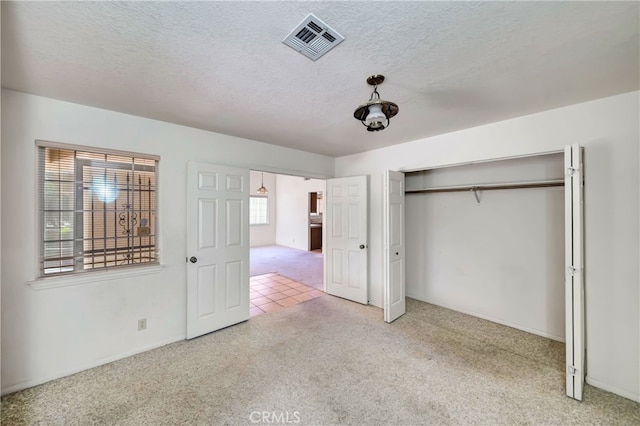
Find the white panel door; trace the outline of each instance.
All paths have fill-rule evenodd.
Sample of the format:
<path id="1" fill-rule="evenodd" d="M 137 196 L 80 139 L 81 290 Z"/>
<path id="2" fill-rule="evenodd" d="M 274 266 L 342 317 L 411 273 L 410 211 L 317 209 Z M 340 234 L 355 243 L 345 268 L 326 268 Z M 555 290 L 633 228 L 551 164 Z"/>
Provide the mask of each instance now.
<path id="1" fill-rule="evenodd" d="M 188 163 L 187 202 L 187 338 L 193 338 L 249 319 L 249 237 L 248 226 L 249 170 L 192 162 Z"/>
<path id="2" fill-rule="evenodd" d="M 584 179 L 582 155 L 582 149 L 578 144 L 565 147 L 565 234 L 566 266 L 565 293 L 566 341 L 566 391 L 567 395 L 578 400 L 582 400 L 585 373 L 584 362 L 585 349 L 584 338 L 584 278 L 583 233 L 583 191 Z"/>
<path id="3" fill-rule="evenodd" d="M 327 180 L 326 187 L 325 228 L 326 232 L 325 271 L 326 291 L 330 294 L 364 304 L 368 304 L 368 258 L 367 254 L 368 228 L 367 220 L 368 210 L 367 176 L 357 176 L 355 177 L 340 178 Z"/>
<path id="4" fill-rule="evenodd" d="M 405 221 L 404 188 L 404 174 L 396 171 L 386 171 L 384 181 L 384 267 L 385 271 L 384 278 L 384 320 L 389 323 L 406 313 L 405 290 L 405 245 L 404 240 L 405 234 L 404 225 Z"/>

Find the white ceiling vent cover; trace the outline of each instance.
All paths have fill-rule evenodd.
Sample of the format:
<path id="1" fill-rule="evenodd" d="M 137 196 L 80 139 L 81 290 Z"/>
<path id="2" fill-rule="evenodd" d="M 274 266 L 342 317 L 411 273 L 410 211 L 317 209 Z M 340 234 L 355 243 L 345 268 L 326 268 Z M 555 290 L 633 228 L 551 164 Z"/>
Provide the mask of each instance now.
<path id="1" fill-rule="evenodd" d="M 282 42 L 311 59 L 315 61 L 344 40 L 342 36 L 318 18 L 311 13 L 295 28 L 289 34 Z"/>

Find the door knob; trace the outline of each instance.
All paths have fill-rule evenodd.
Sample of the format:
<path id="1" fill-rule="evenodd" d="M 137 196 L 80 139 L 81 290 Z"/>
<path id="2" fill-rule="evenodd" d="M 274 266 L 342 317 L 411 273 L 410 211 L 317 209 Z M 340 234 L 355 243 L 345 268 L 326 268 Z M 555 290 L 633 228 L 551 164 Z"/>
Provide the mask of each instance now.
<path id="1" fill-rule="evenodd" d="M 362 244 L 358 247 L 361 249 L 365 249 L 365 245 L 363 244 Z"/>
<path id="2" fill-rule="evenodd" d="M 198 259 L 194 256 L 191 256 L 189 260 L 190 262 L 195 264 L 196 263 Z"/>

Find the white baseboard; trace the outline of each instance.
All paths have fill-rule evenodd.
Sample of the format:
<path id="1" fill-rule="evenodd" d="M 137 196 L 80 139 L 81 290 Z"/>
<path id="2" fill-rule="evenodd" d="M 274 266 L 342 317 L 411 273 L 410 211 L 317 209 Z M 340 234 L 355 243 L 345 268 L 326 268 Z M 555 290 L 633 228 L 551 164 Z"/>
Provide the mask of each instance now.
<path id="1" fill-rule="evenodd" d="M 592 378 L 587 375 L 586 379 L 585 379 L 588 384 L 606 391 L 613 393 L 631 400 L 636 402 L 640 402 L 640 395 L 631 393 L 632 392 L 625 391 Z"/>
<path id="2" fill-rule="evenodd" d="M 408 294 L 406 296 L 414 299 L 449 309 L 469 315 L 483 319 L 503 325 L 523 331 L 560 342 L 565 343 L 565 338 L 539 330 L 530 328 L 517 324 L 516 324 L 486 315 L 462 309 L 437 301 L 425 300 L 419 297 Z"/>
<path id="3" fill-rule="evenodd" d="M 413 295 L 407 294 L 408 297 L 428 303 L 443 307 L 491 321 L 511 327 L 555 340 L 565 342 L 565 340 L 556 336 L 550 335 L 546 333 L 524 327 L 484 315 L 469 311 L 463 310 L 440 303 L 432 301 L 424 300 Z M 636 402 L 640 402 L 640 395 L 629 392 L 610 385 L 588 376 L 585 379 L 588 384 L 601 389 L 615 394 Z"/>
<path id="4" fill-rule="evenodd" d="M 99 359 L 95 361 L 61 373 L 41 378 L 26 381 L 6 387 L 1 390 L 0 394 L 4 395 L 42 384 L 50 381 L 78 373 L 85 370 L 96 367 L 134 355 L 154 349 L 172 343 L 185 339 L 187 335 L 179 335 L 139 349 Z"/>

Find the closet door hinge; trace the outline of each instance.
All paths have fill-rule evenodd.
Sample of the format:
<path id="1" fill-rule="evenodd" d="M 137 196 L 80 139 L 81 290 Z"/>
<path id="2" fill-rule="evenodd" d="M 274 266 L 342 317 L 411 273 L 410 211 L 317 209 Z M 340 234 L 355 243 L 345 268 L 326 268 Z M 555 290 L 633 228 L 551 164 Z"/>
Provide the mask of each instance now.
<path id="1" fill-rule="evenodd" d="M 567 268 L 567 272 L 569 276 L 574 276 L 576 272 L 576 268 L 572 265 Z"/>
<path id="2" fill-rule="evenodd" d="M 579 171 L 579 169 L 577 168 L 569 167 L 567 170 L 567 174 L 568 176 L 572 176 L 578 173 Z"/>
<path id="3" fill-rule="evenodd" d="M 568 365 L 567 371 L 569 372 L 567 373 L 574 376 L 577 375 L 578 371 L 573 365 Z"/>

